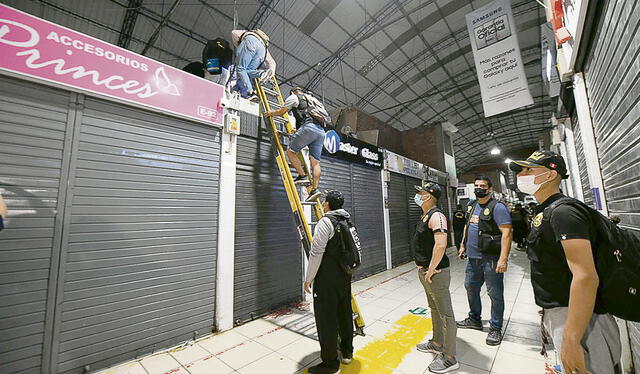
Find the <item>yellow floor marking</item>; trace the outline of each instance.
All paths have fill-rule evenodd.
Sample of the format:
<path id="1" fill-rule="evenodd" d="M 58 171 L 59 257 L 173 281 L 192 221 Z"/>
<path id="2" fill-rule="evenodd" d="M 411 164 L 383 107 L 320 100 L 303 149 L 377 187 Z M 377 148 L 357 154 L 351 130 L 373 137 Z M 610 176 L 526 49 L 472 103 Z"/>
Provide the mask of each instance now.
<path id="1" fill-rule="evenodd" d="M 356 352 L 352 362 L 347 365 L 341 365 L 341 374 L 392 374 L 397 367 L 403 362 L 405 356 L 414 350 L 416 345 L 423 341 L 432 329 L 432 323 L 431 318 L 409 314 L 393 323 L 389 331 L 382 338 L 377 338 Z"/>

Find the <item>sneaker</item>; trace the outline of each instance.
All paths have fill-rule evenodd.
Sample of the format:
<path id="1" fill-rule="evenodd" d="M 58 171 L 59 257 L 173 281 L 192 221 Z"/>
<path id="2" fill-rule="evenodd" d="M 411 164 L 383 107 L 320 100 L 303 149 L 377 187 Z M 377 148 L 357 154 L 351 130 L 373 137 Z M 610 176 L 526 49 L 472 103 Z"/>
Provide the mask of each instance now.
<path id="1" fill-rule="evenodd" d="M 434 354 L 442 353 L 443 348 L 441 347 L 436 346 L 432 341 L 433 340 L 429 340 L 427 343 L 417 344 L 416 346 L 417 350 L 422 352 L 429 353 L 436 353 Z"/>
<path id="2" fill-rule="evenodd" d="M 268 82 L 270 77 L 270 73 L 269 70 L 263 70 L 260 75 L 259 77 L 259 81 L 262 83 L 264 83 Z"/>
<path id="3" fill-rule="evenodd" d="M 445 373 L 459 369 L 460 366 L 455 357 L 448 358 L 443 354 L 438 354 L 429 366 L 428 368 L 430 372 L 435 373 Z"/>
<path id="4" fill-rule="evenodd" d="M 328 364 L 324 362 L 322 362 L 319 364 L 308 368 L 308 373 L 313 374 L 333 374 L 340 373 L 340 371 L 339 367 L 333 367 Z"/>
<path id="5" fill-rule="evenodd" d="M 349 355 L 341 358 L 341 363 L 344 364 L 350 364 L 352 362 L 353 356 L 354 355 Z"/>
<path id="6" fill-rule="evenodd" d="M 309 193 L 309 195 L 307 199 L 306 198 L 306 202 L 311 202 L 317 199 L 321 194 L 321 192 L 316 189 L 312 189 Z"/>
<path id="7" fill-rule="evenodd" d="M 486 339 L 486 344 L 489 345 L 493 346 L 498 345 L 501 343 L 503 337 L 501 331 L 501 329 L 497 329 L 491 328 Z"/>
<path id="8" fill-rule="evenodd" d="M 483 330 L 483 326 L 481 321 L 475 320 L 469 317 L 461 321 L 457 321 L 456 324 L 457 328 L 466 329 L 473 329 L 482 331 Z"/>
<path id="9" fill-rule="evenodd" d="M 295 178 L 294 179 L 294 183 L 297 185 L 306 185 L 306 186 L 310 185 L 310 181 L 309 181 L 307 176 L 305 174 L 304 176 L 300 175 Z"/>

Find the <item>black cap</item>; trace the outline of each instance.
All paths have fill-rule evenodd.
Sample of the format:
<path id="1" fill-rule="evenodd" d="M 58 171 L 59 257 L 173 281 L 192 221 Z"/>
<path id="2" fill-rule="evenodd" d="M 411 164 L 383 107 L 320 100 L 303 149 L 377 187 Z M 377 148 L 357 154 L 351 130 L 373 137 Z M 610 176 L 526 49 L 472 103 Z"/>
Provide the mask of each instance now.
<path id="1" fill-rule="evenodd" d="M 536 151 L 525 160 L 521 161 L 512 161 L 509 165 L 510 170 L 519 173 L 524 167 L 531 168 L 539 168 L 544 167 L 558 172 L 564 180 L 569 177 L 564 159 L 562 156 L 550 151 Z"/>
<path id="2" fill-rule="evenodd" d="M 416 190 L 420 191 L 424 191 L 427 192 L 432 195 L 437 199 L 439 199 L 441 195 L 442 192 L 440 186 L 437 184 L 432 182 L 428 182 L 421 186 L 415 186 Z"/>
<path id="3" fill-rule="evenodd" d="M 325 196 L 325 201 L 329 203 L 331 209 L 338 209 L 342 208 L 344 203 L 344 199 L 343 195 L 340 191 L 334 190 L 328 190 L 324 192 Z"/>

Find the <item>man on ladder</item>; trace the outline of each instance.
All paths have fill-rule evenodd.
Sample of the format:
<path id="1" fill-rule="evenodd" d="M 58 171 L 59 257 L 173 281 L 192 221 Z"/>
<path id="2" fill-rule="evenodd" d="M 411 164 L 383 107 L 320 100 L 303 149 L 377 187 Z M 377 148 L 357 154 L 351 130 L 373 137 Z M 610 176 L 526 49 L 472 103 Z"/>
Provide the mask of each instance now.
<path id="1" fill-rule="evenodd" d="M 296 184 L 304 185 L 309 183 L 308 178 L 297 155 L 305 146 L 309 147 L 311 167 L 313 177 L 311 182 L 312 188 L 306 201 L 315 201 L 320 195 L 318 189 L 321 173 L 320 161 L 324 142 L 325 133 L 324 126 L 331 121 L 322 104 L 309 94 L 304 92 L 302 88 L 297 87 L 291 90 L 290 95 L 285 101 L 282 107 L 276 110 L 263 113 L 265 117 L 276 116 L 282 116 L 291 110 L 296 120 L 297 131 L 291 138 L 290 143 L 286 152 L 290 162 L 299 175 L 294 179 Z"/>

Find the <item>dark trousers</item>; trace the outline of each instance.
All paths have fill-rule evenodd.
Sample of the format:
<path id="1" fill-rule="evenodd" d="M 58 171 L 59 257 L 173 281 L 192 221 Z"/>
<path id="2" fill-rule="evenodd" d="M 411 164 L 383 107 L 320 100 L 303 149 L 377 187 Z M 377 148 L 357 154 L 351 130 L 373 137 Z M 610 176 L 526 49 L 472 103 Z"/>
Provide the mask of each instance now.
<path id="1" fill-rule="evenodd" d="M 464 226 L 463 228 L 455 229 L 454 227 L 454 233 L 455 245 L 458 250 L 460 249 L 460 247 L 462 240 L 464 232 Z"/>
<path id="2" fill-rule="evenodd" d="M 469 258 L 465 274 L 465 286 L 467 293 L 470 308 L 469 317 L 474 320 L 481 321 L 481 315 L 482 307 L 480 293 L 482 285 L 486 282 L 488 294 L 491 300 L 491 317 L 490 324 L 491 328 L 501 330 L 503 326 L 503 319 L 505 306 L 504 299 L 504 273 L 496 273 L 497 262 L 497 258 L 493 259 L 486 258 L 480 259 L 475 259 Z"/>
<path id="3" fill-rule="evenodd" d="M 322 279 L 315 279 L 313 290 L 314 298 L 314 312 L 318 336 L 320 344 L 322 361 L 334 367 L 339 367 L 339 363 L 337 351 L 338 345 L 338 336 L 340 336 L 340 347 L 343 357 L 347 356 L 351 357 L 353 353 L 353 326 L 351 300 L 351 289 L 350 284 L 343 286 L 338 286 L 329 282 L 322 282 Z"/>

